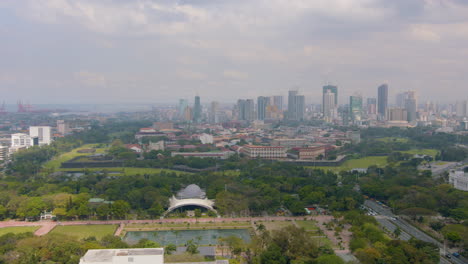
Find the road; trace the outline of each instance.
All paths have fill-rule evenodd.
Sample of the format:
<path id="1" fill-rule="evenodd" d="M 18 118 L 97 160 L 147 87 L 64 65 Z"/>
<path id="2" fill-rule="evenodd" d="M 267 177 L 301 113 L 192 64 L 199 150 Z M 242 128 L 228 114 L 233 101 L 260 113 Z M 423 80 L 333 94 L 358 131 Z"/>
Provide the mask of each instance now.
<path id="1" fill-rule="evenodd" d="M 442 253 L 444 252 L 444 245 L 438 241 L 428 235 L 422 231 L 413 226 L 406 221 L 393 214 L 389 208 L 386 208 L 371 200 L 366 200 L 364 204 L 379 214 L 381 215 L 376 217 L 377 221 L 380 223 L 379 219 L 385 219 L 392 225 L 398 226 L 403 232 L 417 239 L 434 244 L 439 248 Z M 460 256 L 459 258 L 453 257 L 450 259 L 446 259 L 443 257 L 441 257 L 440 263 L 446 263 L 467 264 L 468 260 Z M 384 226 L 390 231 L 389 224 L 384 221 Z"/>

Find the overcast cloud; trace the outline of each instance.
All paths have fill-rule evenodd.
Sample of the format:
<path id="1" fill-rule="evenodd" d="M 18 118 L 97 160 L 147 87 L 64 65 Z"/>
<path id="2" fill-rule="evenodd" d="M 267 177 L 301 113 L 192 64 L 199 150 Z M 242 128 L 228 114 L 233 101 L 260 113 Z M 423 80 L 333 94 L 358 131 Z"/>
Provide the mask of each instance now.
<path id="1" fill-rule="evenodd" d="M 37 103 L 111 103 L 126 102 L 159 103 L 176 102 L 178 98 L 191 98 L 198 93 L 204 103 L 211 101 L 233 102 L 239 98 L 251 98 L 261 95 L 286 95 L 288 89 L 298 87 L 309 103 L 320 102 L 322 85 L 328 82 L 339 86 L 340 101 L 344 102 L 349 95 L 360 93 L 365 97 L 376 97 L 376 86 L 384 82 L 389 84 L 391 96 L 400 91 L 411 89 L 417 91 L 421 100 L 454 101 L 468 96 L 468 1 L 457 0 L 180 0 L 1 0 L 0 6 L 0 91 L 4 101 L 12 103 L 19 99 Z"/>

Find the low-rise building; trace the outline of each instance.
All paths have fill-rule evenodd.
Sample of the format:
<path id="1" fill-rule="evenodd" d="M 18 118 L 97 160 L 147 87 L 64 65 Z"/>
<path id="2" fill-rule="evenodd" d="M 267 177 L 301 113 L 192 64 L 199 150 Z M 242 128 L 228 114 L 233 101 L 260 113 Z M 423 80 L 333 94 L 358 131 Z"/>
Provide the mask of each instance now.
<path id="1" fill-rule="evenodd" d="M 468 173 L 466 173 L 463 171 L 450 171 L 449 176 L 449 183 L 453 185 L 456 189 L 464 191 L 468 191 Z"/>
<path id="2" fill-rule="evenodd" d="M 172 157 L 179 156 L 183 156 L 184 158 L 191 157 L 206 158 L 225 159 L 229 158 L 230 156 L 234 154 L 234 152 L 230 151 L 222 151 L 220 152 L 172 152 L 171 155 Z"/>
<path id="3" fill-rule="evenodd" d="M 306 139 L 300 138 L 295 138 L 291 139 L 274 139 L 271 144 L 273 146 L 279 146 L 289 148 L 299 147 L 303 147 L 307 145 L 308 141 Z"/>
<path id="4" fill-rule="evenodd" d="M 7 160 L 8 156 L 8 147 L 6 146 L 0 146 L 0 161 L 4 161 Z"/>
<path id="5" fill-rule="evenodd" d="M 248 157 L 251 158 L 272 159 L 283 159 L 287 157 L 286 149 L 285 147 L 277 146 L 263 146 L 249 145 L 245 145 L 239 150 L 243 153 Z"/>
<path id="6" fill-rule="evenodd" d="M 326 146 L 315 146 L 317 147 L 300 148 L 298 152 L 300 161 L 301 160 L 316 160 L 321 154 L 324 158 L 325 157 L 326 151 Z"/>
<path id="7" fill-rule="evenodd" d="M 164 264 L 164 248 L 130 248 L 128 249 L 92 249 L 87 252 L 80 260 L 80 264 L 125 264 L 129 263 L 136 264 L 145 264 L 149 263 L 156 264 Z"/>

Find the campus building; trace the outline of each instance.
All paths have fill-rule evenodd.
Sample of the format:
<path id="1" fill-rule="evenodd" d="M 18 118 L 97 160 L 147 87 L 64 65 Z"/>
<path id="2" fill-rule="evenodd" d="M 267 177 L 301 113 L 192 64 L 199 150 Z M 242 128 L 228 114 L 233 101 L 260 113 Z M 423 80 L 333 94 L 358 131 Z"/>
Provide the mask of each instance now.
<path id="1" fill-rule="evenodd" d="M 468 173 L 466 173 L 463 171 L 450 171 L 449 176 L 449 183 L 453 185 L 456 189 L 464 191 L 468 191 Z"/>
<path id="2" fill-rule="evenodd" d="M 286 149 L 285 147 L 277 146 L 260 146 L 250 145 L 246 145 L 241 148 L 241 153 L 244 153 L 247 157 L 251 158 L 272 159 L 283 159 L 287 157 Z"/>

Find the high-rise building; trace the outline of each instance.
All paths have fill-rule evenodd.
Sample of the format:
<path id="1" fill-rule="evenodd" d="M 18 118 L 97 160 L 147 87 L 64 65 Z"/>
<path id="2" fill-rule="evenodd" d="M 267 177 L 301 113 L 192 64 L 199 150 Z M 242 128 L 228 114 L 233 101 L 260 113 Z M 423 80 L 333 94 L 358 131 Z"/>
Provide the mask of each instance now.
<path id="1" fill-rule="evenodd" d="M 259 96 L 257 99 L 257 119 L 260 120 L 265 120 L 266 117 L 267 107 L 270 103 L 270 99 L 269 97 Z"/>
<path id="2" fill-rule="evenodd" d="M 251 121 L 253 121 L 255 118 L 254 105 L 254 100 L 252 99 L 239 99 L 237 104 L 238 114 L 238 120 Z"/>
<path id="3" fill-rule="evenodd" d="M 389 121 L 407 121 L 408 117 L 407 117 L 408 115 L 406 109 L 402 108 L 390 108 L 389 110 L 388 108 L 387 119 Z"/>
<path id="4" fill-rule="evenodd" d="M 353 95 L 355 96 L 350 96 L 350 103 L 349 105 L 351 118 L 353 121 L 360 120 L 361 120 L 362 110 L 362 96 L 358 95 Z"/>
<path id="5" fill-rule="evenodd" d="M 211 104 L 209 115 L 209 122 L 212 123 L 218 123 L 220 122 L 219 117 L 219 102 L 213 101 Z"/>
<path id="6" fill-rule="evenodd" d="M 283 111 L 283 96 L 273 96 L 273 104 L 276 108 L 279 111 Z"/>
<path id="7" fill-rule="evenodd" d="M 367 114 L 369 115 L 373 115 L 377 114 L 377 99 L 375 98 L 367 98 Z"/>
<path id="8" fill-rule="evenodd" d="M 200 97 L 199 96 L 195 96 L 195 100 L 193 112 L 193 121 L 196 123 L 200 123 L 202 118 L 202 109 L 200 101 Z"/>
<path id="9" fill-rule="evenodd" d="M 178 112 L 179 119 L 183 119 L 183 120 L 185 119 L 185 115 L 186 109 L 188 106 L 188 101 L 185 99 L 179 99 Z"/>
<path id="10" fill-rule="evenodd" d="M 388 106 L 388 86 L 387 84 L 383 84 L 378 87 L 378 113 L 381 118 L 384 118 L 386 114 Z"/>
<path id="11" fill-rule="evenodd" d="M 64 120 L 57 120 L 56 125 L 57 123 L 57 129 L 58 133 L 63 134 L 61 135 L 65 135 L 69 133 L 70 133 L 70 128 L 69 123 Z"/>
<path id="12" fill-rule="evenodd" d="M 322 107 L 322 109 L 323 115 L 326 121 L 329 122 L 336 118 L 337 114 L 337 107 L 335 103 L 335 95 L 332 91 L 328 90 L 323 94 Z"/>
<path id="13" fill-rule="evenodd" d="M 334 102 L 335 106 L 338 106 L 338 87 L 333 85 L 327 85 L 323 86 L 323 94 L 324 94 L 328 91 L 329 91 L 334 94 Z"/>
<path id="14" fill-rule="evenodd" d="M 398 107 L 403 108 L 405 107 L 406 101 L 408 94 L 405 92 L 401 92 L 403 93 L 398 93 L 396 96 L 396 100 L 395 100 L 397 108 Z"/>
<path id="15" fill-rule="evenodd" d="M 462 101 L 457 101 L 456 104 L 456 116 L 459 117 L 463 117 L 468 116 L 468 101 L 466 100 Z"/>
<path id="16" fill-rule="evenodd" d="M 417 106 L 416 99 L 414 98 L 407 98 L 405 104 L 405 108 L 407 112 L 407 120 L 408 122 L 412 122 L 416 121 L 417 117 Z"/>
<path id="17" fill-rule="evenodd" d="M 34 144 L 33 139 L 29 135 L 22 133 L 11 134 L 11 147 L 14 148 L 28 148 L 35 145 Z"/>
<path id="18" fill-rule="evenodd" d="M 31 138 L 38 138 L 39 145 L 48 145 L 52 142 L 52 138 L 51 127 L 49 126 L 31 126 L 29 129 L 29 134 Z"/>
<path id="19" fill-rule="evenodd" d="M 299 121 L 304 119 L 305 107 L 305 97 L 302 95 L 298 95 L 298 91 L 296 91 L 290 90 L 288 96 L 288 119 L 291 120 Z"/>
<path id="20" fill-rule="evenodd" d="M 6 146 L 0 145 L 0 162 L 6 161 L 8 156 L 8 147 Z"/>

